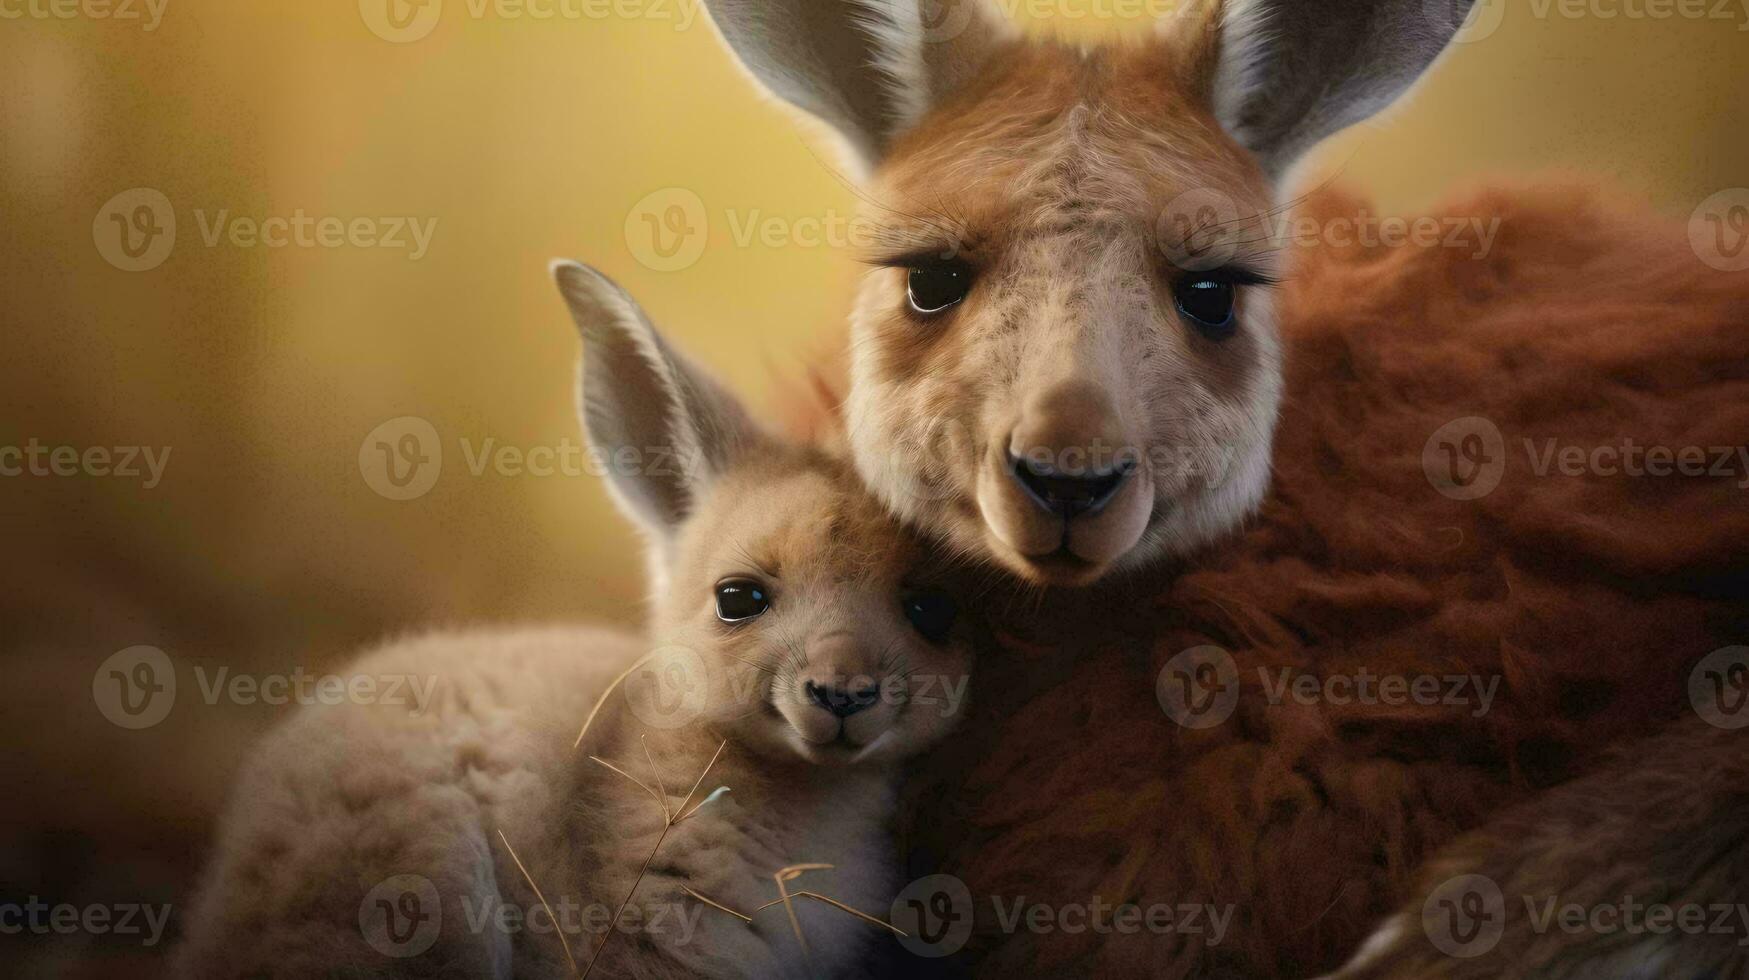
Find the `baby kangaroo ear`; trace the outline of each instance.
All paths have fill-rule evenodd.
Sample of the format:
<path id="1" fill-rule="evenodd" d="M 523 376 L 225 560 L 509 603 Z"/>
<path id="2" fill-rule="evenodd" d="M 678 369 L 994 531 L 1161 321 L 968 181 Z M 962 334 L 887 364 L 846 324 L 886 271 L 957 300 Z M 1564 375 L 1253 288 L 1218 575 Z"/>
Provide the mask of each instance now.
<path id="1" fill-rule="evenodd" d="M 1207 93 L 1218 119 L 1231 134 L 1255 153 L 1267 173 L 1276 180 L 1318 142 L 1389 107 L 1423 75 L 1470 17 L 1475 0 L 1211 0 L 1203 18 L 1183 18 L 1196 36 L 1184 39 L 1193 46 L 1192 61 L 1203 66 Z"/>
<path id="2" fill-rule="evenodd" d="M 892 138 L 917 123 L 925 113 L 970 77 L 997 47 L 1020 33 L 988 0 L 704 0 L 712 21 L 743 65 L 768 92 L 835 129 L 866 169 L 879 162 Z"/>
<path id="3" fill-rule="evenodd" d="M 602 273 L 577 263 L 559 260 L 551 270 L 583 341 L 579 410 L 589 442 L 606 473 L 609 486 L 622 511 L 660 540 L 667 540 L 692 511 L 707 487 L 759 433 L 739 403 L 711 378 L 664 342 L 635 301 Z"/>

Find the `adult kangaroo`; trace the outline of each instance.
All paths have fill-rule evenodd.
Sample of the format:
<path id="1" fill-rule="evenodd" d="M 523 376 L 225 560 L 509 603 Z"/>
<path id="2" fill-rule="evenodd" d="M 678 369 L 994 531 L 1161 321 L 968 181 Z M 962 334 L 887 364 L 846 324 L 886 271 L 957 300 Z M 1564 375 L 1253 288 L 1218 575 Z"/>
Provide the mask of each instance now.
<path id="1" fill-rule="evenodd" d="M 1025 37 L 976 0 L 709 0 L 713 21 L 757 81 L 832 129 L 864 173 L 865 218 L 883 231 L 855 309 L 847 422 L 860 473 L 893 511 L 923 530 L 1036 586 L 1098 586 L 1029 596 L 997 617 L 1010 642 L 980 659 L 980 697 L 920 801 L 916 853 L 963 882 L 976 926 L 955 960 L 983 975 L 1301 976 L 1338 966 L 1413 889 L 1416 870 L 1435 849 L 1694 710 L 1740 706 L 1749 631 L 1749 465 L 1731 462 L 1749 441 L 1749 279 L 1701 263 L 1678 226 L 1582 187 L 1490 188 L 1453 198 L 1439 210 L 1499 229 L 1488 247 L 1283 247 L 1277 220 L 1288 170 L 1318 140 L 1391 104 L 1425 71 L 1464 22 L 1468 2 L 1213 2 L 1189 6 L 1140 41 L 1084 48 Z M 1220 930 L 1170 917 L 1132 931 L 1035 926 L 1029 913 L 1121 907 L 1231 911 Z M 1322 225 L 1355 217 L 1360 201 L 1320 192 L 1295 212 Z M 1732 678 L 1740 690 L 1710 697 L 1694 677 Z"/>

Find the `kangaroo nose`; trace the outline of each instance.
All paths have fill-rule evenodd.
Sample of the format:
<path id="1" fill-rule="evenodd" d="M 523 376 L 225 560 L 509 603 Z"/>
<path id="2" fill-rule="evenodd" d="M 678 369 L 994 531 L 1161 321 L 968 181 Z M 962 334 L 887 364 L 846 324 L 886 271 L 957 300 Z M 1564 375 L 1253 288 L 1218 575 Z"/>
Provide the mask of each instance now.
<path id="1" fill-rule="evenodd" d="M 1099 510 L 1115 497 L 1136 469 L 1132 451 L 1128 449 L 1113 401 L 1101 386 L 1081 379 L 1049 387 L 1028 401 L 1008 444 L 1011 476 L 1035 503 L 1046 511 L 1068 519 Z"/>
<path id="2" fill-rule="evenodd" d="M 879 685 L 853 688 L 847 685 L 821 685 L 808 680 L 805 684 L 805 693 L 814 704 L 841 719 L 848 718 L 875 705 L 878 701 Z"/>
<path id="3" fill-rule="evenodd" d="M 1038 461 L 1021 458 L 1013 461 L 1013 476 L 1032 500 L 1044 509 L 1070 520 L 1087 513 L 1101 509 L 1115 497 L 1134 472 L 1134 465 L 1127 460 L 1104 472 L 1093 472 L 1086 475 L 1065 475 Z"/>

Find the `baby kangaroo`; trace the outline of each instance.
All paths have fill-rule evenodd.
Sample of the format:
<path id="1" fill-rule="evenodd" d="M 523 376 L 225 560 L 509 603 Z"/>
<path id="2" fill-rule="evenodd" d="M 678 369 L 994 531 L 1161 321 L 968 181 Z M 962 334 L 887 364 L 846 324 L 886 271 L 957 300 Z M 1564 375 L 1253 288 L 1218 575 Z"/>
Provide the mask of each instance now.
<path id="1" fill-rule="evenodd" d="M 849 466 L 820 450 L 785 444 L 762 431 L 737 402 L 660 338 L 636 304 L 598 272 L 560 263 L 554 273 L 583 339 L 582 417 L 617 502 L 649 535 L 655 598 L 647 640 L 597 629 L 433 635 L 389 646 L 358 663 L 357 676 L 423 678 L 434 694 L 421 708 L 350 702 L 303 711 L 269 737 L 242 775 L 180 960 L 188 977 L 558 977 L 586 973 L 634 978 L 844 976 L 891 936 L 883 923 L 902 882 L 889 828 L 903 759 L 942 738 L 959 713 L 971 660 L 969 639 L 923 552 L 861 488 Z"/>

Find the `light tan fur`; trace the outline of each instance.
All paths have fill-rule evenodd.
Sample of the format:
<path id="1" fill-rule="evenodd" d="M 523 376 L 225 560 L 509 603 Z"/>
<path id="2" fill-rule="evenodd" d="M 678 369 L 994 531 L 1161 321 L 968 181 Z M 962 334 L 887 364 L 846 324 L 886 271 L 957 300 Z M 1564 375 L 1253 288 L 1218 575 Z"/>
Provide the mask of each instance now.
<path id="1" fill-rule="evenodd" d="M 356 676 L 429 678 L 436 692 L 429 705 L 339 704 L 302 712 L 266 740 L 240 780 L 180 963 L 186 977 L 565 977 L 603 951 L 596 976 L 769 978 L 847 974 L 889 938 L 880 926 L 818 901 L 795 901 L 804 948 L 779 897 L 773 874 L 795 863 L 830 864 L 787 884 L 884 920 L 902 883 L 889 829 L 902 761 L 943 737 L 961 710 L 970 658 L 963 625 L 925 637 L 903 604 L 935 588 L 921 547 L 861 487 L 849 466 L 818 450 L 783 444 L 756 430 L 729 397 L 664 344 L 629 298 L 596 272 L 561 264 L 556 273 L 585 341 L 584 420 L 625 508 L 649 530 L 659 585 L 647 638 L 586 629 L 436 634 L 394 644 L 358 662 Z M 770 608 L 744 623 L 719 619 L 716 593 L 725 580 L 756 581 Z M 809 694 L 878 684 L 878 702 L 843 718 Z M 640 662 L 606 700 L 576 748 L 572 738 L 617 676 Z M 413 905 L 395 932 L 387 920 L 411 894 Z M 630 901 L 615 930 L 602 915 Z M 414 922 L 436 922 L 422 944 Z"/>

